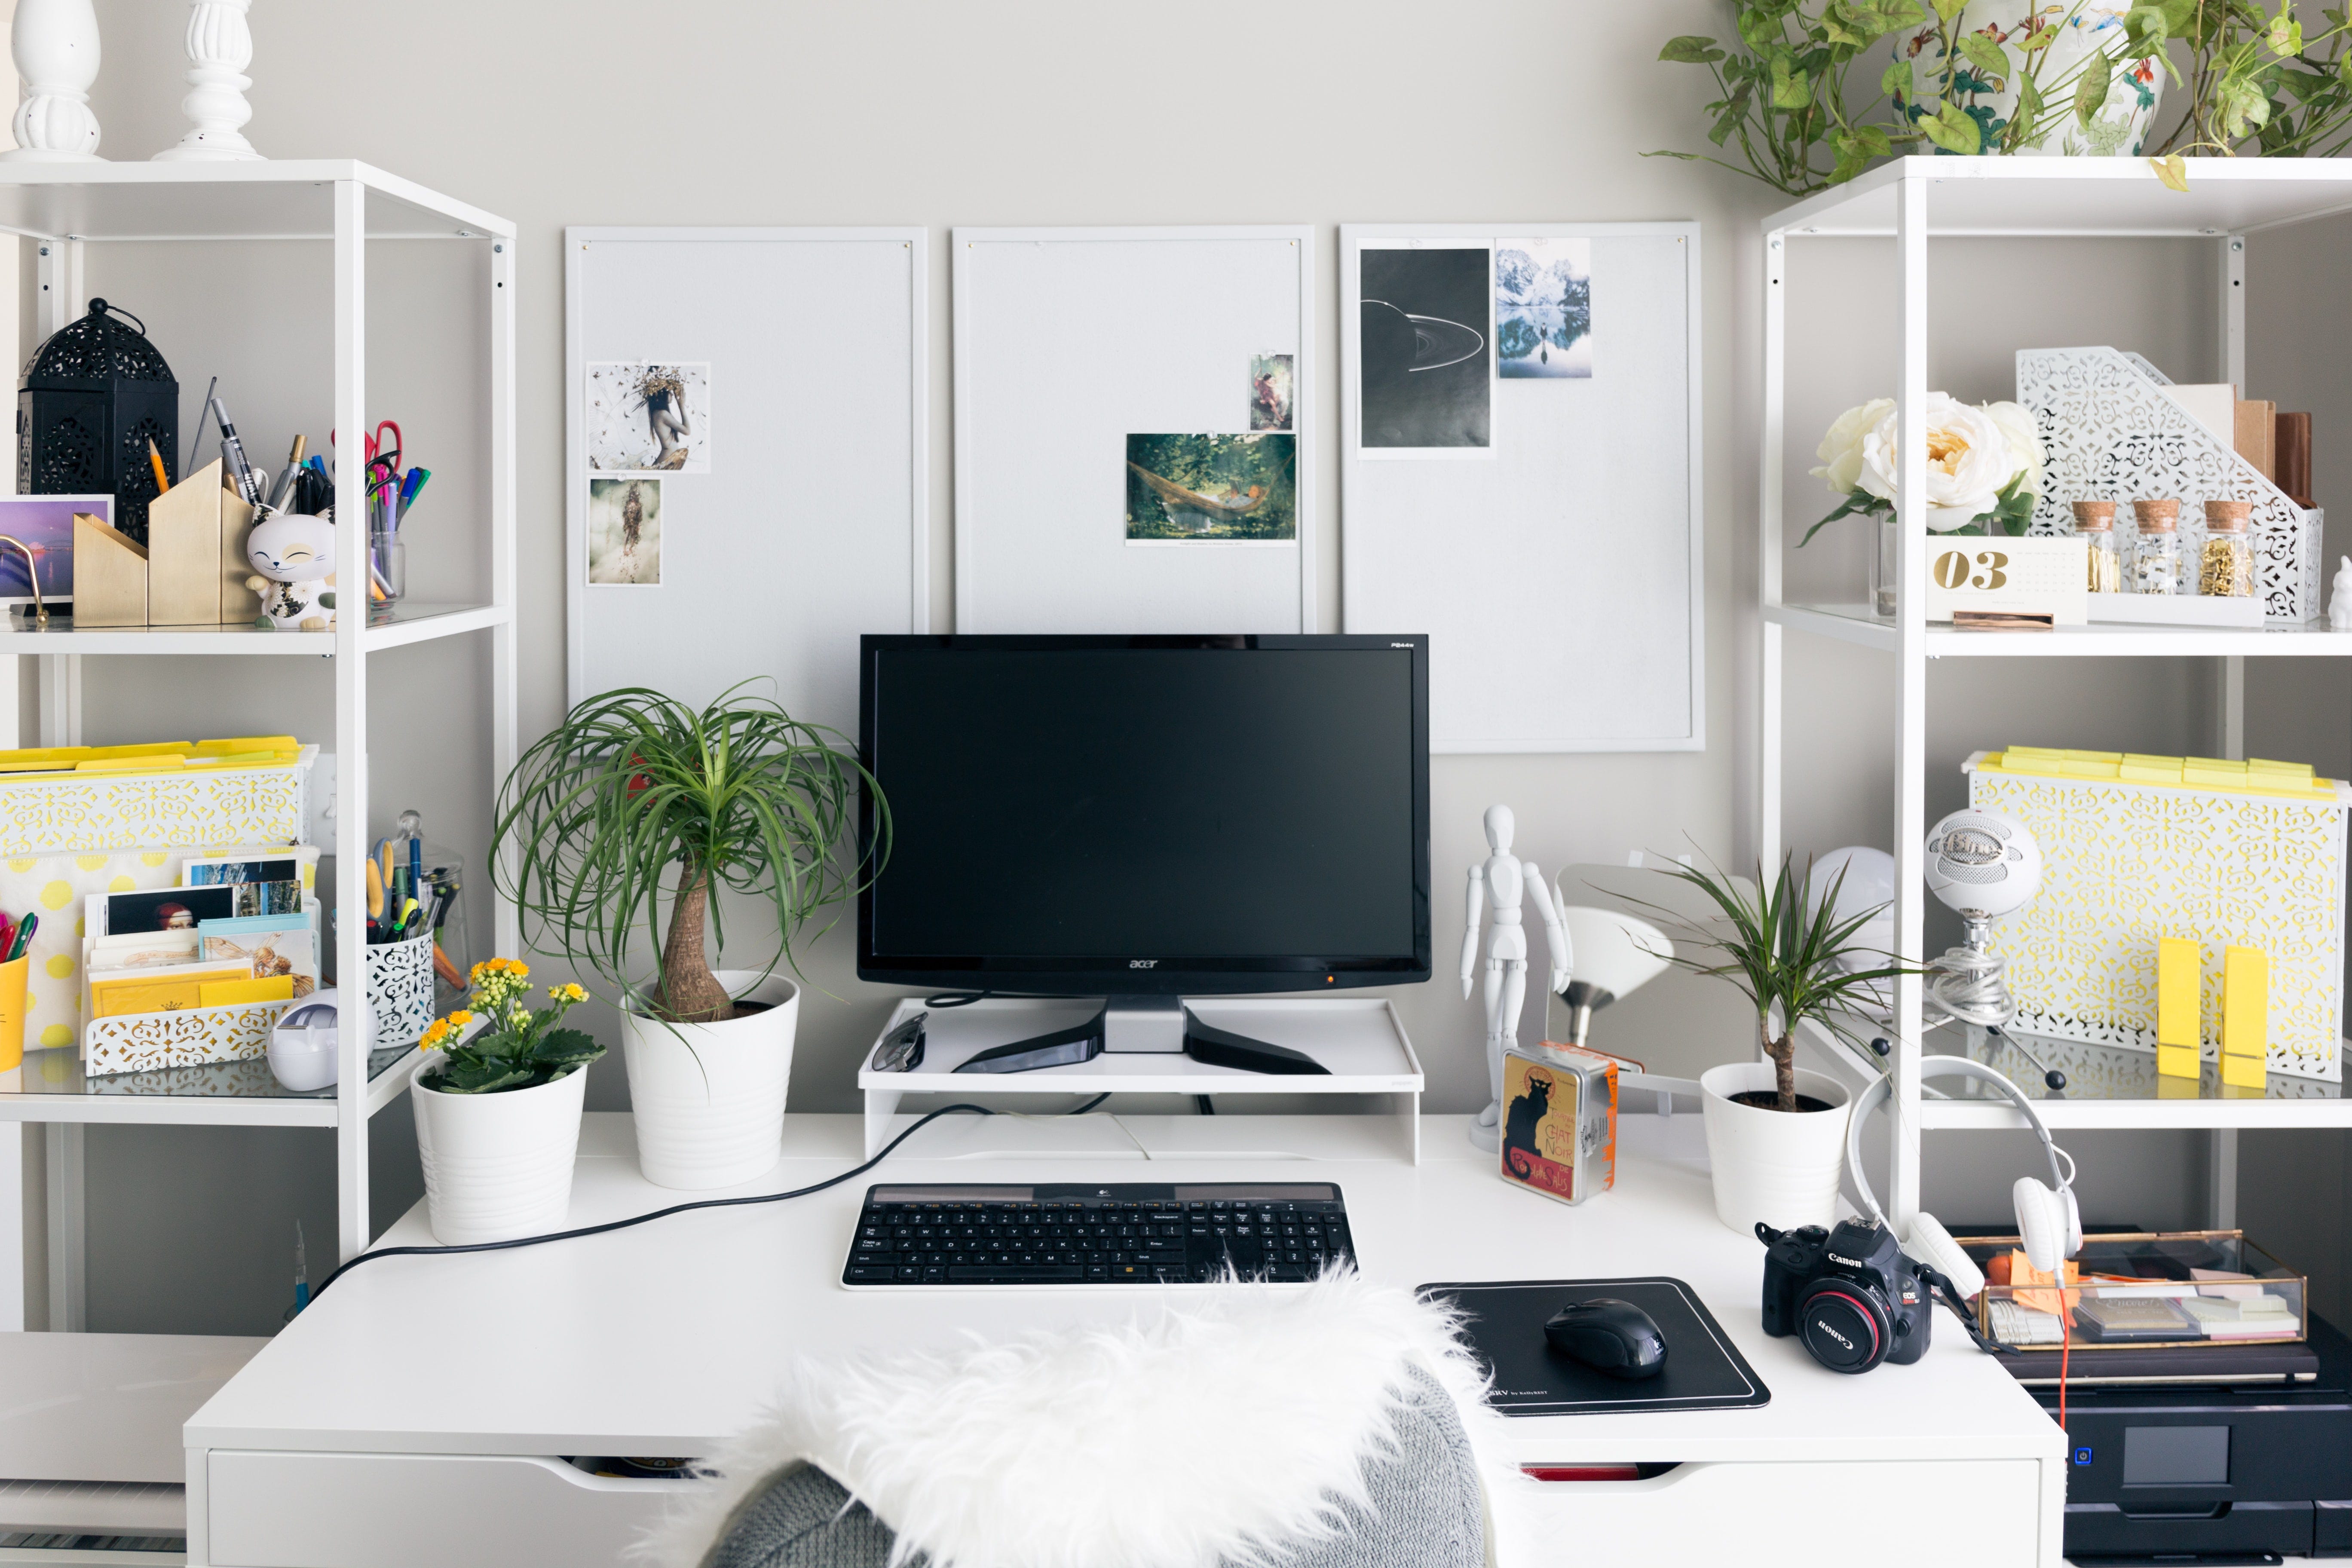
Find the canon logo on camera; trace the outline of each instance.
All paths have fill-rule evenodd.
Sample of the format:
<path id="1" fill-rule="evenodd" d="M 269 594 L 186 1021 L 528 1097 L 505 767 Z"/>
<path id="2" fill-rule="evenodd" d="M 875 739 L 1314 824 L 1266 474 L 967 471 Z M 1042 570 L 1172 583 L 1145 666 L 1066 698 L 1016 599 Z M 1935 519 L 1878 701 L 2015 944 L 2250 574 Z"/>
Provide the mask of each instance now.
<path id="1" fill-rule="evenodd" d="M 1857 1260 L 1839 1256 L 1833 1253 L 1824 1254 L 1831 1261 L 1849 1268 L 1859 1268 L 1864 1266 Z"/>
<path id="2" fill-rule="evenodd" d="M 1822 1320 L 1816 1317 L 1812 1326 L 1834 1339 L 1848 1350 L 1853 1349 L 1853 1342 Z"/>

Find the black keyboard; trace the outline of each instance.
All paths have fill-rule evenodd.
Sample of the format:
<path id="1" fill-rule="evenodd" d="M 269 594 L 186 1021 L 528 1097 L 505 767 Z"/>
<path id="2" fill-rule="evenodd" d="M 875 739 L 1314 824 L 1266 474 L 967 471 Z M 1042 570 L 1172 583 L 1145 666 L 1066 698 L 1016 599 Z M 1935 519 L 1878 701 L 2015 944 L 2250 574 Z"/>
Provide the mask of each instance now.
<path id="1" fill-rule="evenodd" d="M 1328 1184 L 1065 1184 L 870 1186 L 842 1278 L 851 1287 L 1209 1283 L 1233 1272 L 1245 1279 L 1305 1283 L 1335 1259 L 1352 1259 L 1352 1243 L 1340 1190 Z"/>

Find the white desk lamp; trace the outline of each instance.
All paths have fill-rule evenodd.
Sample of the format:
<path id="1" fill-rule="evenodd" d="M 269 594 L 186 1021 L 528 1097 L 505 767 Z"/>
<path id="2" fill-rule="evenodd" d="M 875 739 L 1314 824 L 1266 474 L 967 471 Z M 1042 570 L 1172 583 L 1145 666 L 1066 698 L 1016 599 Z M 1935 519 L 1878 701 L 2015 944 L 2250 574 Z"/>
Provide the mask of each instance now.
<path id="1" fill-rule="evenodd" d="M 1570 1044 L 1587 1046 L 1593 1012 L 1626 996 L 1665 970 L 1674 952 L 1672 942 L 1654 926 L 1634 917 L 1599 908 L 1566 905 L 1562 890 L 1560 915 L 1568 931 L 1572 960 L 1570 981 L 1558 993 L 1570 1009 Z"/>

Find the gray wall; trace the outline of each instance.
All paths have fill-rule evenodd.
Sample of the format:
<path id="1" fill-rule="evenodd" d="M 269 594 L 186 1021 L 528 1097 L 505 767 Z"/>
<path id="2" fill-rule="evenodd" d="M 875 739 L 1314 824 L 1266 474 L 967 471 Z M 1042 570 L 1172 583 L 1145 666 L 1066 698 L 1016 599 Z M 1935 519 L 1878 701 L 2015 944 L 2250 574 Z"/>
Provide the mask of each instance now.
<path id="1" fill-rule="evenodd" d="M 1698 218 L 1705 226 L 1708 734 L 1703 755 L 1437 758 L 1433 765 L 1439 982 L 1397 994 L 1440 1110 L 1471 1110 L 1485 1098 L 1477 1011 L 1442 973 L 1461 936 L 1457 877 L 1484 852 L 1477 818 L 1496 800 L 1517 809 L 1520 852 L 1549 867 L 1696 847 L 1734 863 L 1752 853 L 1758 219 L 1781 198 L 1717 170 L 1637 154 L 1696 143 L 1704 74 L 1651 63 L 1667 35 L 1721 27 L 1710 0 L 1500 0 L 1451 8 L 1390 3 L 949 5 L 707 0 L 695 5 L 305 2 L 257 8 L 253 141 L 271 156 L 356 156 L 509 216 L 520 226 L 521 644 L 525 740 L 562 705 L 562 227 L 568 224 L 932 225 L 932 624 L 950 626 L 948 226 L 1317 222 L 1327 284 L 1341 220 L 1540 221 Z M 92 1328 L 266 1331 L 281 1311 L 293 1218 L 323 1237 L 331 1152 L 318 1133 L 100 1130 L 90 1137 Z M 1938 255 L 1935 381 L 1965 398 L 2006 395 L 2016 347 L 2058 342 L 2128 343 L 2189 379 L 2212 375 L 2211 258 L 2194 246 L 1961 247 Z M 92 262 L 91 286 L 148 314 L 192 399 L 215 368 L 257 455 L 327 425 L 323 247 L 272 246 L 188 261 L 127 247 Z M 2210 674 L 2171 665 L 2087 667 L 2054 681 L 2022 665 L 1935 673 L 1930 809 L 1958 802 L 1958 758 L 2010 741 L 2188 751 L 2210 743 Z M 400 417 L 446 504 L 480 492 L 480 449 L 469 432 L 484 390 L 463 353 L 473 329 L 457 247 L 408 244 L 371 253 L 373 401 Z M 1893 785 L 1882 666 L 1862 650 L 1790 639 L 1790 830 L 1799 852 L 1887 837 Z M 452 646 L 378 659 L 374 827 L 409 803 L 479 861 L 490 782 L 479 745 L 481 652 Z M 1891 247 L 1837 241 L 1808 255 L 1792 290 L 1791 518 L 1825 505 L 1803 470 L 1828 416 L 1893 384 Z M 247 727 L 257 710 L 325 735 L 324 666 L 263 698 L 199 670 L 100 669 L 91 677 L 93 740 Z M 99 0 L 107 63 L 94 100 L 110 156 L 141 157 L 177 138 L 181 16 L 157 0 Z M 840 931 L 813 945 L 791 1103 L 807 1110 L 853 1108 L 852 1067 L 891 998 L 855 981 Z M 1692 1072 L 1747 1050 L 1748 1026 L 1727 992 L 1672 973 L 1605 1016 L 1609 1039 L 1661 1070 Z M 2194 1218 L 2204 1173 L 2199 1141 L 2125 1135 L 2083 1143 L 2089 1205 L 2168 1226 Z M 2011 1139 L 1939 1137 L 1930 1156 L 1929 1201 L 1958 1218 L 1999 1215 L 2021 1152 Z M 413 573 L 453 596 L 478 554 L 462 504 L 420 515 Z M 1857 530 L 1831 531 L 1790 565 L 1790 592 L 1858 597 L 1864 566 Z M 400 1110 L 379 1119 L 379 1214 L 415 1195 L 413 1144 Z M 1338 626 L 1337 443 L 1325 444 L 1322 624 Z M 1336 321 L 1318 321 L 1319 406 L 1338 407 Z M 592 1107 L 626 1103 L 617 1057 L 594 1069 Z M 1437 32 L 1457 65 L 1430 75 Z"/>

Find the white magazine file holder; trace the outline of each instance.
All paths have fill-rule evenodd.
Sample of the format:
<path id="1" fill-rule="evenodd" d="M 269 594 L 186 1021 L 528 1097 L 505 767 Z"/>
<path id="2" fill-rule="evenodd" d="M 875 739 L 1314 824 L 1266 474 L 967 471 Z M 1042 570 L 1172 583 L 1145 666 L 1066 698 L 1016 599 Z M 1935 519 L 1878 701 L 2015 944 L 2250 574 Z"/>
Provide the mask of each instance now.
<path id="1" fill-rule="evenodd" d="M 2129 504 L 2135 500 L 2176 499 L 2180 502 L 2178 529 L 2184 563 L 2200 559 L 2205 537 L 2204 501 L 2236 500 L 2251 504 L 2258 595 L 2271 622 L 2302 622 L 2324 616 L 2322 511 L 2300 507 L 2167 391 L 2171 381 L 2141 355 L 2107 346 L 2019 351 L 2016 361 L 2017 399 L 2036 419 L 2047 461 L 2030 532 L 2061 536 L 2073 531 L 2072 500 L 2109 500 L 2118 503 L 2117 530 L 2131 529 Z"/>

